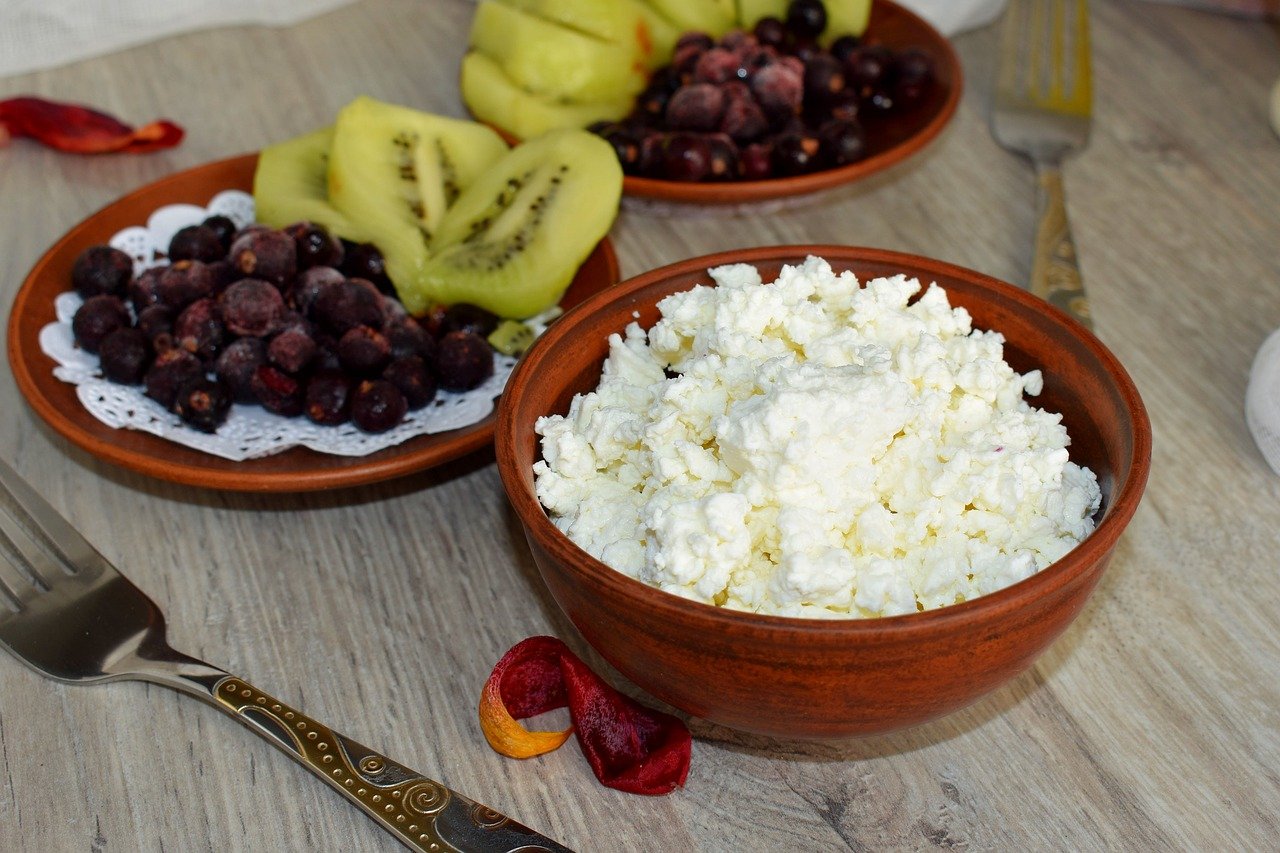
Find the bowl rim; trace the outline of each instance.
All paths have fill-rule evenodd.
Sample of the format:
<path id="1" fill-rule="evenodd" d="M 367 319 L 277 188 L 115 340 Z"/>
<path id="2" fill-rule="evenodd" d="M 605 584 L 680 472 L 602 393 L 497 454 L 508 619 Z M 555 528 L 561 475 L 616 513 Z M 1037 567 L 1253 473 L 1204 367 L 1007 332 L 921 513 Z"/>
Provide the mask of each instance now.
<path id="1" fill-rule="evenodd" d="M 713 253 L 671 263 L 632 277 L 580 303 L 554 322 L 520 360 L 499 405 L 495 447 L 499 476 L 527 535 L 570 571 L 604 587 L 623 604 L 672 615 L 691 613 L 720 629 L 737 633 L 766 633 L 782 630 L 808 635 L 854 634 L 864 641 L 898 641 L 902 636 L 939 631 L 969 620 L 996 618 L 1079 580 L 1086 570 L 1106 558 L 1137 509 L 1151 469 L 1152 433 L 1149 417 L 1135 384 L 1115 355 L 1085 325 L 1025 290 L 969 268 L 913 254 L 889 250 L 830 244 L 798 244 L 747 248 Z M 573 334 L 583 318 L 664 279 L 729 263 L 756 263 L 812 255 L 851 263 L 866 262 L 898 265 L 904 274 L 952 276 L 991 290 L 1045 315 L 1080 339 L 1115 383 L 1132 423 L 1133 461 L 1127 472 L 1116 474 L 1116 485 L 1105 514 L 1092 533 L 1059 559 L 1029 577 L 1008 586 L 961 603 L 914 613 L 878 617 L 812 618 L 765 614 L 714 606 L 659 589 L 612 568 L 582 549 L 553 524 L 534 493 L 532 473 L 516 470 L 519 441 L 513 424 L 523 395 L 519 393 L 558 342 Z"/>

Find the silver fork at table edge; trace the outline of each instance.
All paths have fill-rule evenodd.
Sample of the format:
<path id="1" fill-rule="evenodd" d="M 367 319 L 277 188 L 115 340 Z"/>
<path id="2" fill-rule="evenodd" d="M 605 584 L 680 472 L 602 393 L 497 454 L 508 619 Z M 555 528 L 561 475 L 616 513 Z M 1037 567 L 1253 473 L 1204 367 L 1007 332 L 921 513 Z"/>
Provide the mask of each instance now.
<path id="1" fill-rule="evenodd" d="M 163 612 L 119 571 L 4 462 L 0 460 L 0 644 L 41 674 L 63 682 L 100 683 L 121 680 L 140 680 L 167 686 L 212 704 L 301 763 L 410 848 L 426 851 L 568 851 L 564 846 L 507 817 L 409 769 L 331 729 L 236 676 L 169 647 Z"/>
<path id="2" fill-rule="evenodd" d="M 1028 290 L 1068 313 L 1091 330 L 1093 325 L 1066 210 L 1061 168 L 1064 156 L 1085 146 L 1091 124 L 1092 96 L 1087 0 L 1012 0 L 1004 13 L 994 106 L 991 121 L 993 135 L 1002 146 L 1030 158 L 1036 168 L 1038 216 Z"/>

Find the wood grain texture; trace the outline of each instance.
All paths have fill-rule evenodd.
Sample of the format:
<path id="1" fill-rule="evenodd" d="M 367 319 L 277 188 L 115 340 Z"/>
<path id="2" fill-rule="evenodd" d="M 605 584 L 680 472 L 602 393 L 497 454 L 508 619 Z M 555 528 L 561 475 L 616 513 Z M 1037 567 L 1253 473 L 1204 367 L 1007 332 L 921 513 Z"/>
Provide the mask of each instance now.
<path id="1" fill-rule="evenodd" d="M 691 720 L 696 742 L 687 789 L 649 800 L 600 788 L 574 747 L 519 764 L 490 752 L 475 725 L 475 704 L 488 669 L 511 644 L 533 633 L 555 633 L 612 676 L 583 646 L 542 587 L 486 451 L 393 483 L 289 497 L 227 494 L 162 483 L 102 464 L 55 436 L 23 404 L 9 371 L 0 371 L 0 451 L 169 613 L 172 639 L 364 742 L 581 850 L 1018 849 L 1273 849 L 1280 834 L 1280 479 L 1269 471 L 1243 424 L 1243 395 L 1253 353 L 1280 321 L 1280 145 L 1267 123 L 1267 95 L 1280 70 L 1276 31 L 1260 23 L 1132 0 L 1094 2 L 1095 124 L 1089 147 L 1065 165 L 1069 210 L 1097 332 L 1133 375 L 1154 422 L 1154 462 L 1146 496 L 1085 612 L 1025 675 L 966 709 L 916 729 L 834 745 L 771 741 Z M 464 0 L 368 0 L 289 29 L 230 28 L 182 36 L 55 70 L 0 80 L 0 97 L 22 94 L 87 101 L 137 123 L 166 115 L 190 131 L 181 148 L 142 157 L 72 158 L 17 141 L 0 153 L 0 287 L 6 306 L 31 264 L 67 229 L 114 198 L 173 171 L 257 148 L 322 124 L 359 93 L 461 116 L 456 73 L 472 5 Z M 161 689 L 131 683 L 86 689 L 56 685 L 0 657 L 0 849 L 41 851 L 396 850 L 400 847 L 318 782 L 213 710 Z M 1035 213 L 1031 167 L 992 142 L 986 126 L 997 34 L 993 27 L 955 40 L 969 84 L 951 127 L 921 156 L 875 178 L 777 213 L 672 218 L 625 210 L 613 232 L 624 276 L 696 254 L 750 245 L 836 242 L 918 252 L 1019 283 L 1027 280 Z"/>

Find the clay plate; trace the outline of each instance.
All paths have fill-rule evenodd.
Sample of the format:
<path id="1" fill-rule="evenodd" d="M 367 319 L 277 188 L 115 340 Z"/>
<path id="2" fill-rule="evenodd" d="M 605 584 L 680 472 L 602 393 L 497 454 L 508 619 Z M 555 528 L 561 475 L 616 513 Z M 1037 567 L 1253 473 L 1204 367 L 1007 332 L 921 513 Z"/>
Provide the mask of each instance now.
<path id="1" fill-rule="evenodd" d="M 705 183 L 682 182 L 630 176 L 624 178 L 624 193 L 629 196 L 663 202 L 702 205 L 733 205 L 807 195 L 859 180 L 884 170 L 915 154 L 938 135 L 952 117 L 961 95 L 963 80 L 959 60 L 949 41 L 922 18 L 889 0 L 875 0 L 864 41 L 896 48 L 920 47 L 932 55 L 937 62 L 937 83 L 916 109 L 867 123 L 870 155 L 861 161 L 841 167 L 798 176 L 764 180 Z"/>
<path id="2" fill-rule="evenodd" d="M 223 490 L 265 492 L 297 492 L 351 486 L 385 480 L 429 468 L 487 445 L 493 438 L 495 413 L 468 427 L 413 439 L 364 457 L 339 457 L 297 447 L 265 458 L 236 462 L 209 455 L 142 432 L 108 427 L 86 411 L 76 397 L 76 387 L 53 377 L 54 362 L 39 349 L 38 337 L 41 327 L 55 320 L 54 297 L 70 288 L 70 271 L 76 257 L 89 246 L 105 243 L 114 233 L 130 225 L 143 224 L 158 207 L 177 203 L 206 204 L 213 195 L 224 189 L 251 191 L 257 154 L 246 154 L 176 173 L 122 197 L 75 226 L 38 261 L 18 291 L 9 317 L 8 356 L 18 387 L 36 413 L 71 443 L 106 461 L 162 480 Z M 561 302 L 566 309 L 618 281 L 619 267 L 610 241 L 606 237 L 586 260 Z"/>

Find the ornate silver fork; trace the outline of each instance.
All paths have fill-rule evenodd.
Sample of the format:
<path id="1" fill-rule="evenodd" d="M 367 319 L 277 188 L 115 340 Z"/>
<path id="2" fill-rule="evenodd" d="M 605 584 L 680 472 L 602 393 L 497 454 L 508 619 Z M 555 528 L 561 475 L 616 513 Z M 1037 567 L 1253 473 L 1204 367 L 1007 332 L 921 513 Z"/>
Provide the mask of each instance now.
<path id="1" fill-rule="evenodd" d="M 1092 329 L 1092 323 L 1067 216 L 1061 171 L 1063 158 L 1086 144 L 1091 122 L 1091 68 L 1086 0 L 1010 0 L 1003 25 L 998 76 L 992 122 L 993 135 L 1002 146 L 1026 156 L 1035 164 L 1038 181 L 1038 220 L 1029 290 L 1065 311 Z"/>
<path id="2" fill-rule="evenodd" d="M 93 684 L 125 679 L 143 680 L 169 687 L 211 703 L 297 760 L 409 847 L 425 851 L 568 851 L 565 847 L 499 813 L 445 787 L 336 732 L 236 676 L 173 649 L 167 644 L 164 614 L 4 462 L 0 460 L 0 644 L 41 674 L 60 681 Z"/>

